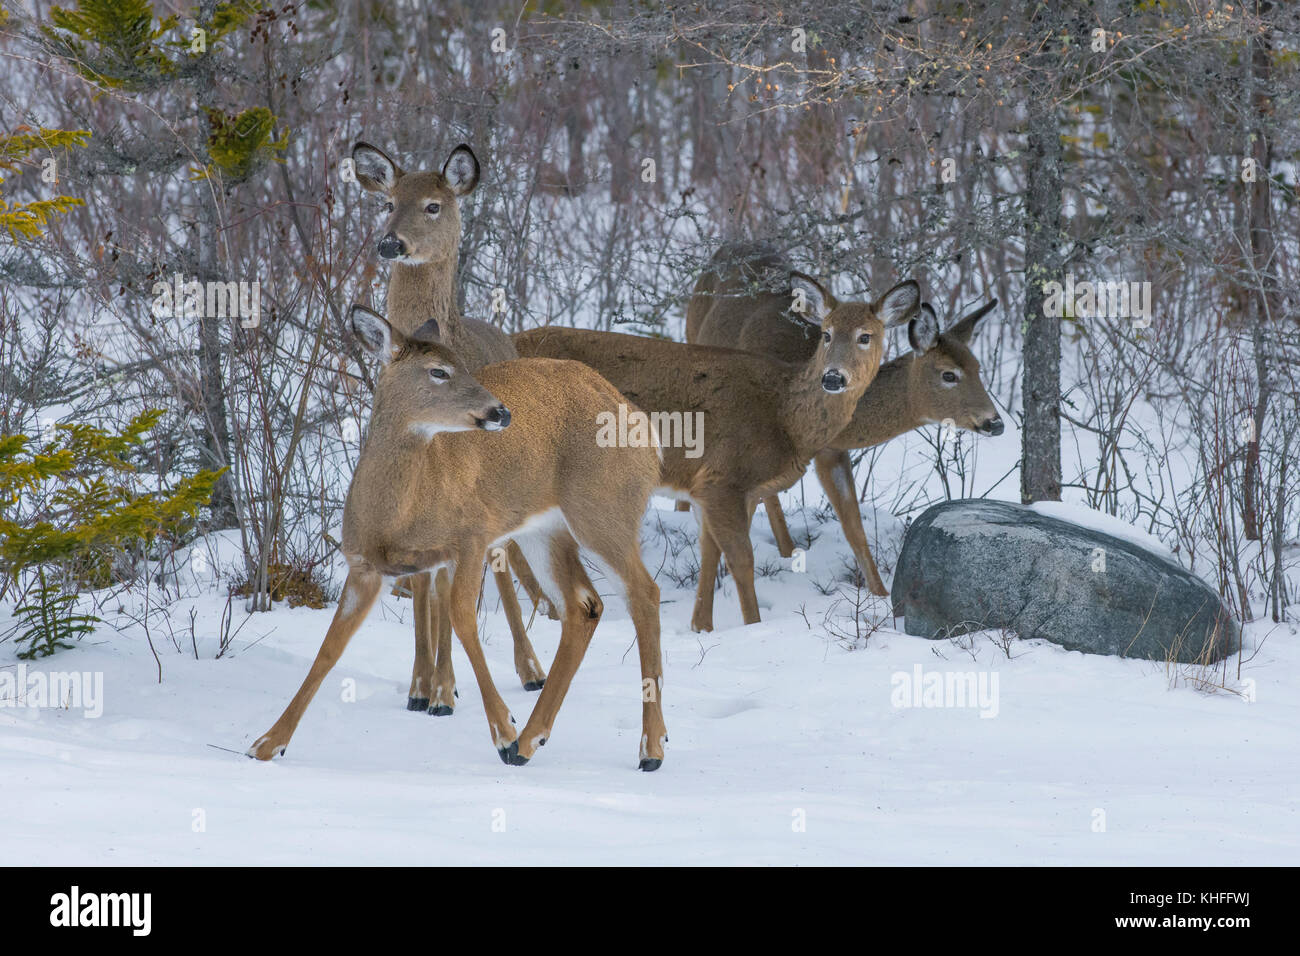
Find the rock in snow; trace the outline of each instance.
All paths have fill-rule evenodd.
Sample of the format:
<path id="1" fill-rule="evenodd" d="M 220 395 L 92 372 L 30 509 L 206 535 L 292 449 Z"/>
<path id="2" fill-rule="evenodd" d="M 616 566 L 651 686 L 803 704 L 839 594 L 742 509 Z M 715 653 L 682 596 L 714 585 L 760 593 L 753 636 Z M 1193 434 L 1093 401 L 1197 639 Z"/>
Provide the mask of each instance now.
<path id="1" fill-rule="evenodd" d="M 1041 638 L 1081 652 L 1187 663 L 1212 663 L 1238 650 L 1241 630 L 1213 589 L 1169 558 L 1120 538 L 1018 505 L 981 499 L 942 502 L 924 511 L 906 532 L 890 595 L 907 633 L 932 638 L 945 638 L 975 630 L 1004 627 L 1024 638 Z"/>

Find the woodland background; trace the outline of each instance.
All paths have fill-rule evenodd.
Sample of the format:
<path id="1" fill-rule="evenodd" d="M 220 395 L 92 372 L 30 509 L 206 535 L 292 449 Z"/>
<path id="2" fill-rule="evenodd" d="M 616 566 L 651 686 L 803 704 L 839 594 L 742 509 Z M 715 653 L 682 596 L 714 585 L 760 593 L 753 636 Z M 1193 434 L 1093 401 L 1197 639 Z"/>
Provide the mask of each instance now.
<path id="1" fill-rule="evenodd" d="M 381 305 L 388 272 L 374 260 L 380 204 L 345 177 L 342 162 L 357 138 L 385 147 L 409 169 L 439 166 L 457 142 L 471 143 L 484 168 L 480 187 L 462 206 L 461 307 L 514 331 L 549 322 L 681 337 L 682 310 L 695 276 L 721 240 L 768 237 L 846 298 L 915 276 L 945 322 L 994 295 L 1002 303 L 975 343 L 989 389 L 1021 437 L 1020 459 L 1008 473 L 977 478 L 978 443 L 935 435 L 912 480 L 865 483 L 864 500 L 905 517 L 937 497 L 992 493 L 1021 500 L 1075 499 L 1152 532 L 1219 589 L 1242 618 L 1294 616 L 1295 588 L 1285 573 L 1300 562 L 1300 434 L 1297 159 L 1300 142 L 1300 11 L 1295 4 L 1134 0 L 982 2 L 633 3 L 592 0 L 173 4 L 143 0 L 82 0 L 70 7 L 4 0 L 0 40 L 0 431 L 10 444 L 2 514 L 13 532 L 74 527 L 63 548 L 6 555 L 4 600 L 157 587 L 159 607 L 179 591 L 202 536 L 223 529 L 238 535 L 243 566 L 223 570 L 256 611 L 278 599 L 327 600 L 341 507 L 369 407 L 371 378 L 341 321 L 352 300 Z M 185 277 L 261 283 L 260 326 L 152 316 L 153 282 Z M 1150 329 L 1108 317 L 1044 315 L 1042 282 L 1080 279 L 1151 282 L 1155 307 Z M 103 511 L 136 506 L 136 524 L 86 533 Z M 104 445 L 150 408 L 162 414 L 121 448 Z M 95 426 L 103 435 L 76 434 L 55 424 Z"/>

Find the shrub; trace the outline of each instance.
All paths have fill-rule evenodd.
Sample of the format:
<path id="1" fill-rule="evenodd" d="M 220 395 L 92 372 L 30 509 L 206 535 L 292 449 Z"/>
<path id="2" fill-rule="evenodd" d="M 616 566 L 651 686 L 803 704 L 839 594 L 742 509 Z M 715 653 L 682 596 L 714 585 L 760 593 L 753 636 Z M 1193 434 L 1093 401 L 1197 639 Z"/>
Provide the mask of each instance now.
<path id="1" fill-rule="evenodd" d="M 160 538 L 178 540 L 190 532 L 199 507 L 209 501 L 219 472 L 203 471 L 179 481 L 170 491 L 141 491 L 129 458 L 164 413 L 150 409 L 134 417 L 119 434 L 87 424 L 57 425 L 55 439 L 39 447 L 25 435 L 0 436 L 0 574 L 5 590 L 29 582 L 30 591 L 16 610 L 22 630 L 17 640 L 29 644 L 22 657 L 46 656 L 92 628 L 97 619 L 74 613 L 75 593 L 82 589 L 96 589 L 114 583 L 114 557 L 137 550 L 147 553 Z"/>

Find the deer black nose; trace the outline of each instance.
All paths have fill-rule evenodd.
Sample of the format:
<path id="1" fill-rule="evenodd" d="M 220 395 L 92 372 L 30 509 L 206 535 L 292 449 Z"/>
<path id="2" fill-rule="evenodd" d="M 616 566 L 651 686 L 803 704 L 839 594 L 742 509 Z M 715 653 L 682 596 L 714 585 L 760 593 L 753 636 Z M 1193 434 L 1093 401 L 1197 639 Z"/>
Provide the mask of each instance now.
<path id="1" fill-rule="evenodd" d="M 1004 432 L 1005 428 L 1003 420 L 998 416 L 996 416 L 983 422 L 980 427 L 980 430 L 992 436 L 999 436 Z"/>
<path id="2" fill-rule="evenodd" d="M 845 390 L 848 382 L 847 377 L 838 369 L 827 369 L 822 378 L 822 386 L 825 391 L 829 393 L 837 393 Z"/>
<path id="3" fill-rule="evenodd" d="M 405 244 L 393 232 L 389 232 L 378 242 L 378 253 L 381 258 L 390 260 L 405 255 L 406 251 Z"/>
<path id="4" fill-rule="evenodd" d="M 497 405 L 485 415 L 480 426 L 483 430 L 494 431 L 504 429 L 511 423 L 511 412 L 503 405 Z"/>

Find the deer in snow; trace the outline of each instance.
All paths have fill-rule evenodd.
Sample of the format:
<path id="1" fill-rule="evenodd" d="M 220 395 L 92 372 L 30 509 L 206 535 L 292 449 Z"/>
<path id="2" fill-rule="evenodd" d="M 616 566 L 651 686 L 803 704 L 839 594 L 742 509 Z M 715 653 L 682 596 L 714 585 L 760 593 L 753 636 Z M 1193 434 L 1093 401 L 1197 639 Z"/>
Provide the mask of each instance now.
<path id="1" fill-rule="evenodd" d="M 736 584 L 745 624 L 761 619 L 753 581 L 753 553 L 748 531 L 757 502 L 791 486 L 802 476 L 812 456 L 823 448 L 849 423 L 860 398 L 877 373 L 881 361 L 885 328 L 908 320 L 919 308 L 919 286 L 911 280 L 898 284 L 873 302 L 842 302 L 827 308 L 824 299 L 811 298 L 807 304 L 818 322 L 811 354 L 794 363 L 750 352 L 615 333 L 549 326 L 517 334 L 514 341 L 521 355 L 575 359 L 593 367 L 632 402 L 653 415 L 675 411 L 701 416 L 704 438 L 697 455 L 659 435 L 664 459 L 660 484 L 668 495 L 696 503 L 701 513 L 701 567 L 691 627 L 697 631 L 713 629 L 713 594 L 719 557 L 724 554 Z"/>
<path id="2" fill-rule="evenodd" d="M 865 538 L 849 452 L 868 448 L 927 424 L 951 423 L 952 427 L 995 436 L 1003 432 L 1005 426 L 982 382 L 979 364 L 968 345 L 980 321 L 998 304 L 996 298 L 968 314 L 941 333 L 934 309 L 925 302 L 907 327 L 911 351 L 882 365 L 876 378 L 860 399 L 847 426 L 813 457 L 818 478 L 839 519 L 867 586 L 874 595 L 888 596 Z M 706 345 L 727 345 L 790 361 L 804 361 L 816 350 L 819 329 L 790 305 L 796 298 L 820 301 L 833 308 L 839 303 L 826 287 L 809 276 L 792 269 L 787 260 L 766 243 L 746 242 L 721 246 L 696 283 L 686 311 L 686 341 Z M 795 548 L 776 494 L 763 500 L 780 553 L 788 558 Z"/>
<path id="3" fill-rule="evenodd" d="M 488 365 L 473 374 L 442 340 L 436 319 L 407 335 L 367 308 L 352 307 L 351 328 L 365 349 L 384 366 L 378 375 L 370 427 L 346 498 L 341 547 L 350 568 L 333 621 L 303 684 L 273 727 L 250 747 L 249 755 L 265 761 L 283 753 L 308 704 L 375 602 L 385 579 L 450 568 L 450 580 L 442 599 L 480 687 L 493 744 L 506 764 L 523 765 L 550 738 L 556 716 L 604 608 L 580 560 L 579 546 L 597 556 L 623 584 L 638 643 L 642 680 L 641 770 L 652 771 L 662 764 L 666 735 L 661 706 L 662 679 L 658 588 L 642 562 L 639 547 L 640 522 L 660 473 L 656 447 L 604 446 L 595 440 L 597 417 L 627 400 L 593 370 L 576 362 L 520 359 Z M 541 541 L 541 554 L 561 606 L 561 637 L 551 672 L 522 731 L 517 733 L 510 712 L 494 686 L 478 639 L 475 609 L 485 557 L 491 544 L 527 532 L 521 541 Z"/>
<path id="4" fill-rule="evenodd" d="M 376 253 L 392 265 L 386 300 L 387 321 L 408 336 L 430 319 L 437 321 L 443 340 L 473 372 L 488 364 L 518 357 L 508 335 L 491 323 L 461 316 L 458 306 L 456 276 L 461 227 L 459 201 L 474 191 L 481 175 L 478 161 L 469 145 L 461 144 L 451 151 L 441 169 L 406 173 L 384 150 L 359 140 L 351 151 L 356 180 L 366 191 L 383 196 L 386 219 Z M 451 655 L 451 623 L 439 600 L 432 598 L 430 581 L 409 581 L 415 607 L 416 645 L 408 707 L 442 717 L 454 713 L 455 681 Z M 509 571 L 512 567 L 535 605 L 554 613 L 517 545 L 506 541 L 491 559 L 492 571 L 514 642 L 515 669 L 526 690 L 540 690 L 547 676 L 529 640 Z M 436 586 L 439 597 L 445 589 L 446 581 Z"/>

